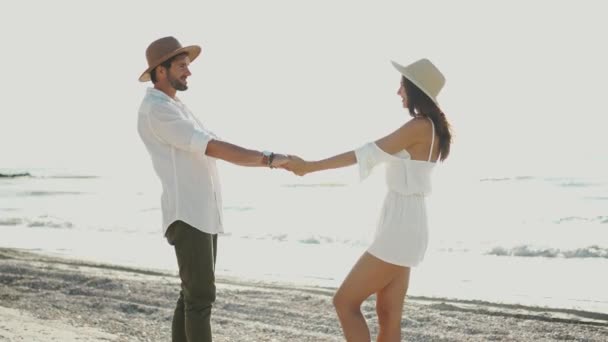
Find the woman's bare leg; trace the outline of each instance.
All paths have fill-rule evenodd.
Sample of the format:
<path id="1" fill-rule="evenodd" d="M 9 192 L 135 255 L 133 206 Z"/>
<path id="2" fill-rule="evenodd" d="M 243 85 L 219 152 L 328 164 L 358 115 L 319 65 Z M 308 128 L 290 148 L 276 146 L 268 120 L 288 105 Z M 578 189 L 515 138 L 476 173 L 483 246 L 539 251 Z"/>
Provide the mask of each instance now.
<path id="1" fill-rule="evenodd" d="M 398 272 L 394 279 L 385 287 L 377 293 L 376 311 L 378 316 L 379 328 L 378 342 L 397 342 L 401 341 L 401 321 L 405 297 L 409 283 L 410 267 L 402 267 Z"/>
<path id="2" fill-rule="evenodd" d="M 333 300 L 345 337 L 348 342 L 370 341 L 370 335 L 369 330 L 360 309 L 361 303 L 372 294 L 377 292 L 386 287 L 399 275 L 403 274 L 403 267 L 387 263 L 377 258 L 366 252 L 360 258 L 346 278 L 336 293 Z"/>

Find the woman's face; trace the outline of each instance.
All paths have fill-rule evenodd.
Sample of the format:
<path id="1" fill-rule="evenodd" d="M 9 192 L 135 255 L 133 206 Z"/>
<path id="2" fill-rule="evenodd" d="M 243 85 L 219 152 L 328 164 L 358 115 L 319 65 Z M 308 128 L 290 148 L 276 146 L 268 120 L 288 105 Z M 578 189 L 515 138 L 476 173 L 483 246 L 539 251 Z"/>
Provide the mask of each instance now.
<path id="1" fill-rule="evenodd" d="M 402 98 L 402 102 L 403 108 L 407 108 L 408 106 L 407 101 L 407 97 L 405 89 L 405 86 L 402 79 L 400 82 L 400 86 L 398 90 L 397 95 L 398 95 Z"/>

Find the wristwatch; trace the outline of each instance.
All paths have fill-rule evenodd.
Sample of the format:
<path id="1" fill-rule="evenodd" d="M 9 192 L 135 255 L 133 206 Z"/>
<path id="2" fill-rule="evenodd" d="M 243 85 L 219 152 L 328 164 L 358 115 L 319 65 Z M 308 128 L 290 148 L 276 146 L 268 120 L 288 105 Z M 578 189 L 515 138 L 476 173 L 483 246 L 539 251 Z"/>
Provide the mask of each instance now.
<path id="1" fill-rule="evenodd" d="M 266 150 L 262 152 L 262 164 L 266 165 L 269 167 L 271 167 L 273 159 L 274 159 L 274 153 L 269 151 L 266 151 Z"/>

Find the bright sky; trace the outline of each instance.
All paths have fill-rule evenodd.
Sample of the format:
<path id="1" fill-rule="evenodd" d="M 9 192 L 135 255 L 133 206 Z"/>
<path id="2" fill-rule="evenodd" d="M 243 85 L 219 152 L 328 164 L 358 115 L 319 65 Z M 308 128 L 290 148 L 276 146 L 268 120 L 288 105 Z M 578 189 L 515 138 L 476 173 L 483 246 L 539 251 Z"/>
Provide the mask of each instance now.
<path id="1" fill-rule="evenodd" d="M 396 94 L 400 77 L 390 64 L 391 58 L 405 65 L 422 57 L 430 58 L 444 73 L 448 81 L 438 100 L 454 126 L 453 153 L 449 165 L 460 173 L 487 174 L 530 174 L 538 172 L 574 173 L 590 164 L 608 169 L 605 101 L 608 53 L 604 46 L 608 27 L 601 1 L 288 1 L 281 0 L 237 1 L 21 1 L 6 3 L 0 13 L 3 76 L 0 85 L 3 101 L 0 125 L 0 167 L 55 167 L 97 170 L 108 169 L 151 170 L 149 159 L 136 131 L 137 110 L 147 85 L 136 80 L 146 66 L 144 51 L 150 42 L 167 34 L 177 37 L 184 45 L 200 44 L 204 53 L 191 66 L 190 89 L 179 96 L 210 129 L 227 140 L 246 147 L 298 154 L 307 159 L 319 158 L 352 149 L 394 130 L 408 118 Z"/>

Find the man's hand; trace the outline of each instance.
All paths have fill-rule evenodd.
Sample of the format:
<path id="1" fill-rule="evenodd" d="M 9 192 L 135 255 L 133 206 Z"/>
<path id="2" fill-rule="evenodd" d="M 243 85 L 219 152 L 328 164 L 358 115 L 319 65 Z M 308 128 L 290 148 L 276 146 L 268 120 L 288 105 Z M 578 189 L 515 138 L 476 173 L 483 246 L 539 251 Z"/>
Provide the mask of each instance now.
<path id="1" fill-rule="evenodd" d="M 281 154 L 274 154 L 274 156 L 272 162 L 270 166 L 272 168 L 284 168 L 284 167 L 289 161 L 289 156 Z"/>

